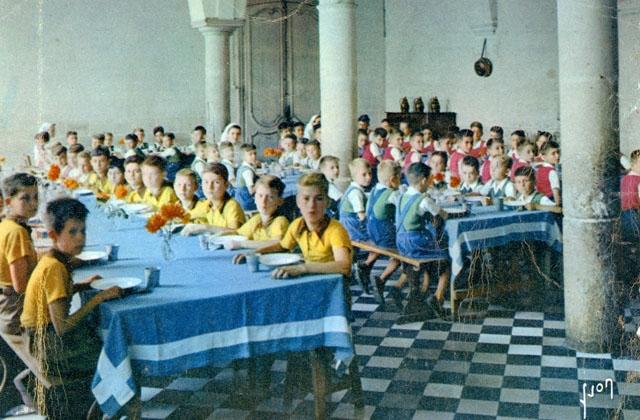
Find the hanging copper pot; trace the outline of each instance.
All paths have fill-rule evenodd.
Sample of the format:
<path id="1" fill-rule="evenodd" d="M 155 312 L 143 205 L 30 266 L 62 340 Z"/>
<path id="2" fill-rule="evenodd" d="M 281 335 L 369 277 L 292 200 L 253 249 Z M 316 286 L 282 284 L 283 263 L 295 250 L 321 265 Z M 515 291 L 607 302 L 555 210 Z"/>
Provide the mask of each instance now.
<path id="1" fill-rule="evenodd" d="M 487 40 L 485 37 L 484 41 L 481 56 L 474 64 L 474 69 L 477 75 L 481 77 L 489 77 L 492 72 L 492 62 L 488 58 L 484 57 L 485 50 L 486 46 Z"/>

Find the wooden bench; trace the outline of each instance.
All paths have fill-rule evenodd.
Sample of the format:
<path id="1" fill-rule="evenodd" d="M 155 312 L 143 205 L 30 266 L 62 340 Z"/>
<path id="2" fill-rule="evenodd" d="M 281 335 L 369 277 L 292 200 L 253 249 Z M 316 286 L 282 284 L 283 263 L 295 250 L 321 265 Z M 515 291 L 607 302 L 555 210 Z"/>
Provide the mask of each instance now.
<path id="1" fill-rule="evenodd" d="M 422 274 L 428 264 L 440 261 L 442 260 L 437 258 L 423 259 L 409 257 L 400 253 L 396 248 L 386 248 L 378 246 L 372 242 L 352 241 L 351 242 L 353 246 L 364 251 L 371 252 L 393 258 L 401 262 L 403 272 L 407 276 L 410 286 L 409 302 L 413 299 L 417 299 L 422 282 Z M 398 324 L 421 321 L 426 319 L 432 311 L 425 309 L 425 311 L 403 315 L 397 321 Z"/>

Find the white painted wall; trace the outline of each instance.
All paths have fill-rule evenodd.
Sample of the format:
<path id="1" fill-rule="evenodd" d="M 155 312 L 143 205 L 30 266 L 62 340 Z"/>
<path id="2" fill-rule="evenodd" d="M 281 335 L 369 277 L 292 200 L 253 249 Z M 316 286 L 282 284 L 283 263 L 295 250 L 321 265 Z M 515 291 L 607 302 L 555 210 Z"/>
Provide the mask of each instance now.
<path id="1" fill-rule="evenodd" d="M 426 105 L 430 97 L 438 96 L 442 111 L 456 112 L 459 127 L 467 126 L 473 120 L 480 120 L 487 129 L 492 125 L 502 125 L 507 133 L 519 127 L 531 132 L 540 129 L 553 132 L 558 129 L 558 66 L 556 0 L 498 0 L 498 27 L 495 35 L 488 35 L 486 56 L 493 62 L 494 71 L 490 78 L 480 78 L 474 73 L 473 64 L 480 56 L 484 35 L 473 32 L 472 27 L 490 22 L 489 0 L 469 0 L 442 1 L 436 0 L 386 0 L 386 111 L 399 111 L 400 97 L 407 96 L 411 104 L 414 97 L 422 96 Z"/>
<path id="2" fill-rule="evenodd" d="M 627 1 L 619 0 L 619 9 L 618 30 L 619 40 L 618 44 L 619 50 L 619 97 L 620 119 L 620 148 L 623 153 L 628 154 L 632 151 L 640 148 L 640 0 Z"/>
<path id="3" fill-rule="evenodd" d="M 365 114 L 370 115 L 372 127 L 378 124 L 385 115 L 385 58 L 384 17 L 384 0 L 361 0 L 357 2 L 356 17 L 356 35 L 358 87 L 358 115 Z"/>

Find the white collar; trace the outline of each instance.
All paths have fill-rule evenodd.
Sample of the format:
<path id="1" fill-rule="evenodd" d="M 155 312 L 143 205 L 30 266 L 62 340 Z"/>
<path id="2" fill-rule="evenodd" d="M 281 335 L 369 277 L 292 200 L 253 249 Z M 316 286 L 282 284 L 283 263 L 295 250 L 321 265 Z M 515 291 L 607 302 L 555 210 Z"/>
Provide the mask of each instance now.
<path id="1" fill-rule="evenodd" d="M 507 176 L 506 178 L 500 181 L 496 181 L 494 180 L 490 181 L 493 182 L 494 186 L 494 190 L 498 189 L 502 189 L 509 181 L 509 179 Z"/>
<path id="2" fill-rule="evenodd" d="M 412 186 L 409 186 L 406 192 L 407 195 L 409 195 L 422 194 L 419 191 Z"/>
<path id="3" fill-rule="evenodd" d="M 359 190 L 363 192 L 364 192 L 364 188 L 357 183 L 358 182 L 352 181 L 350 185 L 350 186 Z"/>

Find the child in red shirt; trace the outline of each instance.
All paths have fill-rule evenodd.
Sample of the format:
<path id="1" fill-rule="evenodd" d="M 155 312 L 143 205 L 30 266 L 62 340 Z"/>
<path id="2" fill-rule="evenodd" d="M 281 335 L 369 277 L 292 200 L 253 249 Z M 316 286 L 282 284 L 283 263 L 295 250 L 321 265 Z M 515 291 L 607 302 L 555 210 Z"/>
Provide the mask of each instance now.
<path id="1" fill-rule="evenodd" d="M 509 178 L 513 181 L 515 178 L 515 172 L 521 167 L 530 166 L 533 161 L 535 155 L 534 150 L 534 145 L 530 143 L 526 137 L 521 137 L 518 141 L 516 146 L 517 154 L 517 158 L 513 160 Z"/>
<path id="2" fill-rule="evenodd" d="M 457 144 L 457 148 L 451 155 L 449 161 L 450 162 L 449 167 L 451 175 L 455 177 L 460 178 L 459 171 L 460 173 L 460 165 L 462 160 L 465 156 L 470 154 L 473 144 L 473 131 L 466 129 L 460 131 L 461 137 Z"/>
<path id="3" fill-rule="evenodd" d="M 550 140 L 543 145 L 540 156 L 542 157 L 543 161 L 537 168 L 536 173 L 536 190 L 553 200 L 558 206 L 561 204 L 560 183 L 559 175 L 556 169 L 560 159 L 560 147 L 558 143 L 552 140 Z"/>
<path id="4" fill-rule="evenodd" d="M 639 213 L 640 209 L 640 149 L 632 152 L 630 156 L 631 169 L 627 174 L 622 177 L 620 185 L 621 201 L 621 232 L 623 240 L 638 243 L 640 240 L 640 217 Z"/>
<path id="5" fill-rule="evenodd" d="M 485 184 L 491 180 L 490 166 L 492 160 L 499 156 L 504 156 L 504 142 L 502 138 L 497 138 L 491 137 L 487 142 L 487 148 L 489 157 L 483 162 L 480 173 L 483 184 Z"/>

